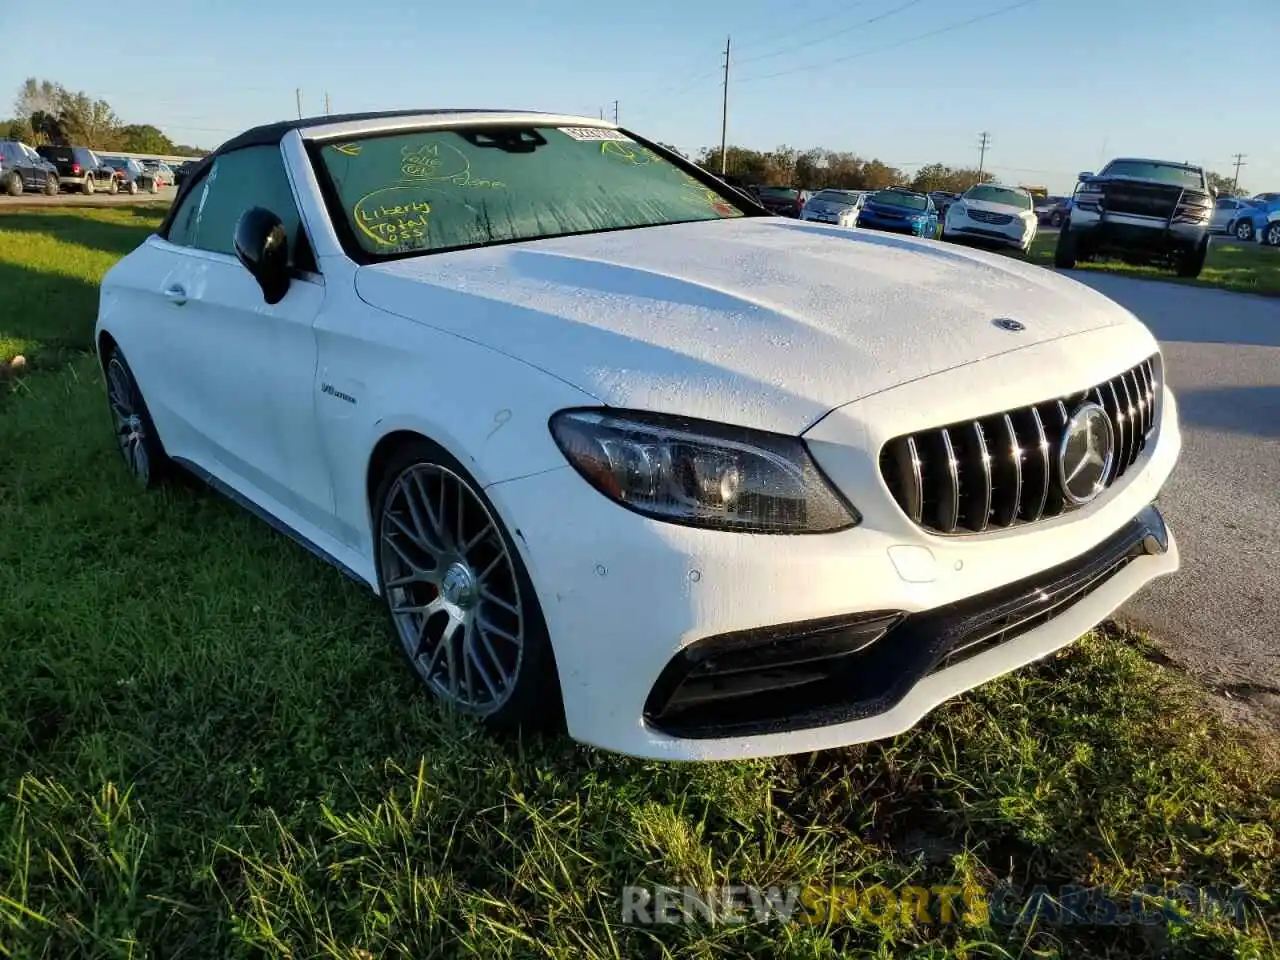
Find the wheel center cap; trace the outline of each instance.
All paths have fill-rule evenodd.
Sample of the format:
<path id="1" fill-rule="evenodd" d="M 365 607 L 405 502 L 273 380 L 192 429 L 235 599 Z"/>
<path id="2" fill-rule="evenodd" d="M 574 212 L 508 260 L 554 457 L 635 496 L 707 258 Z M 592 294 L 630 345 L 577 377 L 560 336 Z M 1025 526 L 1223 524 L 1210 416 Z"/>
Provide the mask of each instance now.
<path id="1" fill-rule="evenodd" d="M 461 562 L 455 562 L 449 566 L 441 582 L 441 594 L 446 601 L 462 609 L 468 609 L 475 604 L 478 592 L 475 576 L 467 565 Z"/>

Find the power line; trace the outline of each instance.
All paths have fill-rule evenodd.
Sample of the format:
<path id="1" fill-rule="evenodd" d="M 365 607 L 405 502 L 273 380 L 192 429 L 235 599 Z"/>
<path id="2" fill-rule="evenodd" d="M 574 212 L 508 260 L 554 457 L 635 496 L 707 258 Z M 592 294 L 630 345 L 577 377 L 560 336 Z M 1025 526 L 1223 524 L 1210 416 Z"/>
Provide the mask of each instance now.
<path id="1" fill-rule="evenodd" d="M 826 33 L 815 38 L 782 49 L 748 58 L 737 62 L 739 66 L 777 57 L 816 45 L 827 42 L 832 39 L 872 24 L 919 4 L 923 0 L 907 0 L 907 1 L 887 11 L 839 30 Z"/>
<path id="2" fill-rule="evenodd" d="M 727 112 L 731 42 L 731 36 L 727 36 L 724 54 L 724 71 L 722 109 L 721 154 L 721 174 L 723 178 L 727 172 Z"/>
<path id="3" fill-rule="evenodd" d="M 911 43 L 961 29 L 974 24 L 985 21 L 1028 5 L 1037 0 L 1016 0 L 1016 2 L 967 20 L 951 24 L 891 43 L 867 49 L 845 56 L 808 64 L 786 70 L 740 79 L 738 83 L 777 78 L 797 73 L 819 69 L 847 62 L 867 56 L 899 48 Z"/>

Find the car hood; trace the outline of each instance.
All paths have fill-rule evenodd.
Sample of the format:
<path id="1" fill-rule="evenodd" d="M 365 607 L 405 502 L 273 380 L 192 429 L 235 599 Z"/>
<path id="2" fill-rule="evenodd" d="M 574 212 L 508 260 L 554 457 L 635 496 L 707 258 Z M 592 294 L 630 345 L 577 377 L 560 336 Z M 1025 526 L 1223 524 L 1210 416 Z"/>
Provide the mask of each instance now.
<path id="1" fill-rule="evenodd" d="M 1034 211 L 1017 207 L 1013 205 L 990 201 L 962 199 L 952 204 L 953 208 L 961 205 L 969 209 L 996 213 L 1018 217 L 1022 215 L 1031 215 Z"/>
<path id="2" fill-rule="evenodd" d="M 759 217 L 673 225 L 516 243 L 402 259 L 359 268 L 356 278 L 358 296 L 381 310 L 454 333 L 540 368 L 608 405 L 670 413 L 798 434 L 833 408 L 898 384 L 1023 347 L 1119 323 L 1136 322 L 1126 310 L 1090 288 L 1044 269 L 995 254 L 910 238 L 855 232 L 798 221 Z M 997 318 L 1016 318 L 1027 329 L 1013 334 L 992 323 Z"/>

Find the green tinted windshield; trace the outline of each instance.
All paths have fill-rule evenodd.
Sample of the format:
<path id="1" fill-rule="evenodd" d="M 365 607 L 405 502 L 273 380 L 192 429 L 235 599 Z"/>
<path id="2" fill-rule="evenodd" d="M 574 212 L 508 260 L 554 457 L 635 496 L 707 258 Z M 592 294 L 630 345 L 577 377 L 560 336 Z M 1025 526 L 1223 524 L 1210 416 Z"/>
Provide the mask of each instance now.
<path id="1" fill-rule="evenodd" d="M 375 257 L 580 233 L 744 216 L 732 201 L 688 173 L 617 131 L 601 128 L 501 126 L 386 134 L 324 145 L 318 150 L 321 163 L 333 183 L 338 209 L 330 212 L 346 221 L 363 253 Z"/>
<path id="2" fill-rule="evenodd" d="M 976 185 L 966 192 L 965 199 L 998 203 L 1014 206 L 1024 210 L 1032 210 L 1032 199 L 1029 193 L 1017 189 L 988 185 Z"/>

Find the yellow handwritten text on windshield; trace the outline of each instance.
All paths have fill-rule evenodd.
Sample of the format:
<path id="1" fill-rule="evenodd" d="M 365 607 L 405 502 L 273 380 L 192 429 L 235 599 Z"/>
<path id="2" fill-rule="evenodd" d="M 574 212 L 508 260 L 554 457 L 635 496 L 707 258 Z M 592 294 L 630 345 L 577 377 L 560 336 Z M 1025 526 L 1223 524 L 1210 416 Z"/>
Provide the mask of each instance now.
<path id="1" fill-rule="evenodd" d="M 403 186 L 386 188 L 368 193 L 355 203 L 353 210 L 353 222 L 361 234 L 378 246 L 403 250 L 420 249 L 428 246 L 428 233 L 431 204 L 422 197 L 421 188 Z"/>

